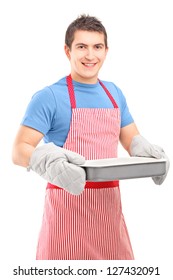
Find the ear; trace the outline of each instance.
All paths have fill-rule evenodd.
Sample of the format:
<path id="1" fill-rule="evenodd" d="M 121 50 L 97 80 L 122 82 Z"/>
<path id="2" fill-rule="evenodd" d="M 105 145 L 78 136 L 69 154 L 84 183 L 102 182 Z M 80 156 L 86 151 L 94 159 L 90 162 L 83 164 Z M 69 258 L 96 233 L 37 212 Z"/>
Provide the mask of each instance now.
<path id="1" fill-rule="evenodd" d="M 70 60 L 71 56 L 70 55 L 70 50 L 68 46 L 66 45 L 65 44 L 64 49 L 65 53 L 69 60 Z"/>
<path id="2" fill-rule="evenodd" d="M 106 51 L 106 55 L 107 55 L 109 48 L 107 46 Z"/>

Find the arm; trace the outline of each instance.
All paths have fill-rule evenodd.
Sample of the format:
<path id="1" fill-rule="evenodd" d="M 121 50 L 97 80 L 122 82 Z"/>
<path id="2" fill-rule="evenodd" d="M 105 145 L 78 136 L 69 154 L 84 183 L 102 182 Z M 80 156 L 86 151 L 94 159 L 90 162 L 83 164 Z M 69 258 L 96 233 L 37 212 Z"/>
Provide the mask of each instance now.
<path id="1" fill-rule="evenodd" d="M 13 163 L 20 166 L 27 167 L 29 164 L 30 159 L 33 152 L 36 147 L 42 139 L 44 135 L 40 132 L 32 128 L 25 126 L 20 126 L 13 145 L 12 156 Z"/>
<path id="2" fill-rule="evenodd" d="M 120 134 L 120 141 L 123 147 L 129 154 L 130 155 L 131 155 L 130 152 L 130 147 L 133 137 L 139 134 L 139 132 L 136 125 L 134 124 L 136 123 L 132 123 L 128 125 L 122 128 L 121 127 Z"/>
<path id="3" fill-rule="evenodd" d="M 13 146 L 13 150 L 12 157 L 14 164 L 16 164 L 24 167 L 28 167 L 28 170 L 32 170 L 52 184 L 60 187 L 72 194 L 79 195 L 84 189 L 86 181 L 86 175 L 84 169 L 79 166 L 85 162 L 85 157 L 78 154 L 57 146 L 52 143 L 41 145 L 38 148 L 37 146 L 43 137 L 43 134 L 34 129 L 25 126 L 21 126 L 18 132 Z"/>

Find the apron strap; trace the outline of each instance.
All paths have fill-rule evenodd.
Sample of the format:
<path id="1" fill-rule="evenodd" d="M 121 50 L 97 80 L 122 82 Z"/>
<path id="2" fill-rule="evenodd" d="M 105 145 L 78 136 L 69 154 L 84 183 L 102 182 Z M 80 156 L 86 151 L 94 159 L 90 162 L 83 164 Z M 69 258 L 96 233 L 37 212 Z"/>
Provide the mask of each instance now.
<path id="1" fill-rule="evenodd" d="M 71 74 L 66 77 L 66 78 L 68 89 L 68 91 L 69 93 L 71 106 L 73 109 L 76 108 L 76 101 L 75 97 L 74 88 L 72 80 Z M 111 94 L 105 86 L 100 80 L 98 80 L 100 84 L 106 93 L 112 103 L 114 108 L 118 108 L 118 106 Z"/>
<path id="2" fill-rule="evenodd" d="M 68 89 L 69 94 L 70 98 L 70 101 L 72 109 L 76 108 L 76 102 L 75 98 L 74 89 L 72 81 L 71 75 L 67 76 L 66 78 Z"/>
<path id="3" fill-rule="evenodd" d="M 102 82 L 99 80 L 100 85 L 101 85 L 107 94 L 114 107 L 114 108 L 118 108 L 118 106 L 111 94 Z"/>

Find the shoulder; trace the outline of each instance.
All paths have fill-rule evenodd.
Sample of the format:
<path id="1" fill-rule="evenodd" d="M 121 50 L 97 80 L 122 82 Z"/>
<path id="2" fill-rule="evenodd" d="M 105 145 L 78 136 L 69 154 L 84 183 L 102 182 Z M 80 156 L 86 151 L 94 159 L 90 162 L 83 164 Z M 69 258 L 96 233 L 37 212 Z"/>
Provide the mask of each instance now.
<path id="1" fill-rule="evenodd" d="M 126 102 L 126 99 L 122 91 L 115 83 L 108 81 L 101 80 L 101 81 L 105 86 L 111 94 L 116 101 L 117 101 L 119 106 L 121 107 L 124 102 Z"/>
<path id="2" fill-rule="evenodd" d="M 63 78 L 58 81 L 41 89 L 34 93 L 31 99 L 31 102 L 36 104 L 37 103 L 41 103 L 45 105 L 46 106 L 52 105 L 56 103 L 58 99 L 59 101 L 64 98 L 64 95 L 66 91 L 67 86 L 66 85 L 66 80 L 67 79 Z"/>
<path id="3" fill-rule="evenodd" d="M 110 81 L 101 80 L 101 81 L 112 94 L 115 93 L 120 94 L 118 95 L 123 95 L 122 90 L 114 83 Z"/>
<path id="4" fill-rule="evenodd" d="M 62 92 L 62 88 L 63 90 L 66 86 L 66 82 L 65 78 L 63 78 L 58 81 L 50 85 L 46 86 L 40 90 L 36 92 L 33 96 L 33 97 L 42 98 L 50 98 L 51 94 L 53 96 L 55 94 L 59 92 Z"/>
<path id="5" fill-rule="evenodd" d="M 66 77 L 64 77 L 62 78 L 56 82 L 48 86 L 49 90 L 53 92 L 54 93 L 57 91 L 61 90 L 67 87 Z"/>

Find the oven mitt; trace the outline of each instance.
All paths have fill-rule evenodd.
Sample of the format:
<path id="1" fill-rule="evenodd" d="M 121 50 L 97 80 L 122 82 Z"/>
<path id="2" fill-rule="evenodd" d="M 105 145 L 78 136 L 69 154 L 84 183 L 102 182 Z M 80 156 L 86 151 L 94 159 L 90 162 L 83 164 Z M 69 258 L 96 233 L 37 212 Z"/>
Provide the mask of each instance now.
<path id="1" fill-rule="evenodd" d="M 146 157 L 151 157 L 159 159 L 164 158 L 166 159 L 166 172 L 165 174 L 161 176 L 157 176 L 153 177 L 152 178 L 155 184 L 160 185 L 163 183 L 167 175 L 169 168 L 170 164 L 169 160 L 164 151 L 162 148 L 156 145 L 150 144 L 144 137 L 140 135 L 137 135 L 133 137 L 130 147 L 130 154 L 131 156 Z"/>
<path id="2" fill-rule="evenodd" d="M 52 143 L 48 143 L 37 147 L 34 151 L 31 156 L 29 165 L 27 169 L 28 171 L 31 169 L 45 179 L 52 184 L 62 188 L 68 192 L 72 194 L 77 195 L 81 194 L 84 189 L 86 180 L 86 176 L 85 172 L 83 168 L 78 166 L 85 163 L 85 158 L 79 154 L 57 146 Z"/>

